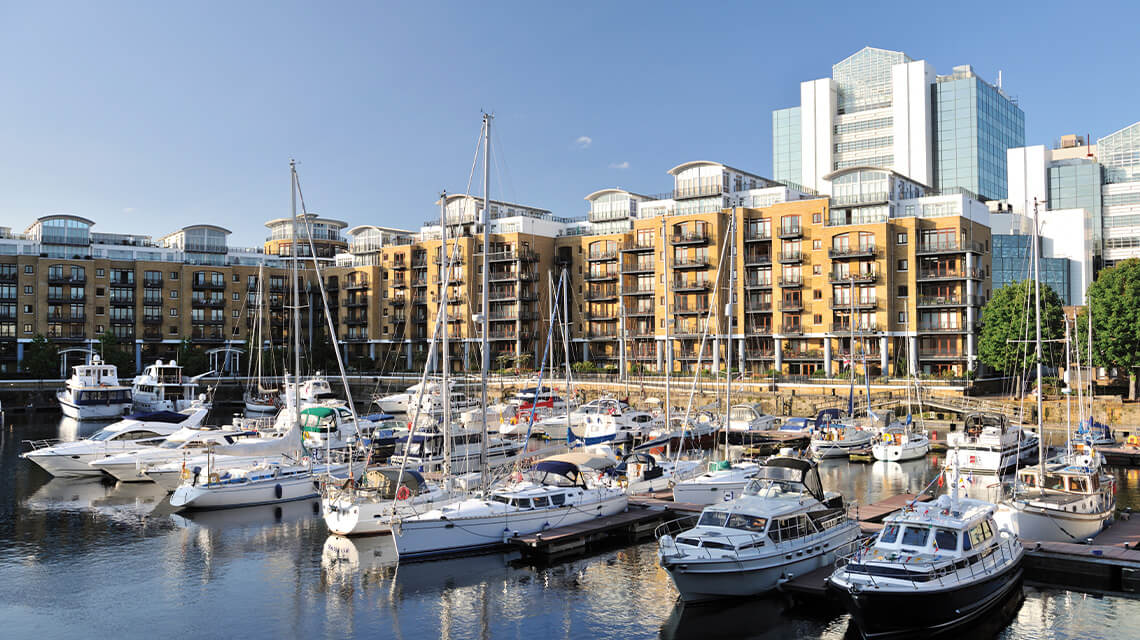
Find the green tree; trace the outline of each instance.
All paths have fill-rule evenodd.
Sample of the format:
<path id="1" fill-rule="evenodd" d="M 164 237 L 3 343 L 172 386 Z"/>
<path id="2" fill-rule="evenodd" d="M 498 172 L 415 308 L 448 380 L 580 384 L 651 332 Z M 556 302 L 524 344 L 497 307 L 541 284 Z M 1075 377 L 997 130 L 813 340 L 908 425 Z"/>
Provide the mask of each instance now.
<path id="1" fill-rule="evenodd" d="M 1093 335 L 1093 364 L 1098 366 L 1115 367 L 1127 372 L 1129 379 L 1129 400 L 1136 400 L 1136 371 L 1140 364 L 1140 259 L 1128 259 L 1108 269 L 1102 270 L 1088 290 L 1088 298 L 1092 313 Z M 1078 330 L 1083 333 L 1087 332 L 1087 316 L 1082 315 L 1078 320 Z"/>
<path id="2" fill-rule="evenodd" d="M 978 346 L 978 357 L 984 363 L 998 371 L 1019 376 L 1034 364 L 1035 308 L 1033 297 L 1035 287 L 1030 279 L 1004 286 L 997 290 L 982 310 Z M 1042 340 L 1055 340 L 1063 337 L 1063 304 L 1056 292 L 1042 283 L 1041 288 L 1042 325 Z"/>
<path id="3" fill-rule="evenodd" d="M 129 376 L 134 374 L 135 365 L 134 354 L 123 345 L 115 335 L 109 332 L 105 332 L 99 336 L 99 345 L 98 350 L 104 362 L 116 366 L 119 376 Z"/>
<path id="4" fill-rule="evenodd" d="M 192 376 L 207 372 L 209 369 L 209 358 L 202 347 L 191 342 L 190 338 L 184 338 L 177 351 L 177 358 L 178 362 L 183 368 L 183 372 L 187 375 Z"/>
<path id="5" fill-rule="evenodd" d="M 56 378 L 59 374 L 59 352 L 58 347 L 41 334 L 36 334 L 31 342 L 26 345 L 22 362 L 25 373 L 34 378 Z"/>

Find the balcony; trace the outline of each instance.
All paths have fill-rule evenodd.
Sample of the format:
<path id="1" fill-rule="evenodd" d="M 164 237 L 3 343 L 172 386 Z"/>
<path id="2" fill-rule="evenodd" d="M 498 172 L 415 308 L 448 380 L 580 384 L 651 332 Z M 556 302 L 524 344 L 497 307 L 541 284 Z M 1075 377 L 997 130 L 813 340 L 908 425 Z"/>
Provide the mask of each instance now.
<path id="1" fill-rule="evenodd" d="M 407 300 L 405 295 L 395 295 L 387 299 L 392 306 L 402 307 L 406 304 Z"/>
<path id="2" fill-rule="evenodd" d="M 587 333 L 588 338 L 600 339 L 615 339 L 619 337 L 619 331 L 615 328 L 613 329 L 590 329 Z"/>
<path id="3" fill-rule="evenodd" d="M 775 353 L 774 349 L 745 349 L 745 359 L 754 361 L 759 360 L 774 360 Z"/>
<path id="4" fill-rule="evenodd" d="M 161 325 L 163 322 L 163 316 L 151 316 L 145 316 L 141 319 L 144 325 Z"/>
<path id="5" fill-rule="evenodd" d="M 771 301 L 745 301 L 744 307 L 746 313 L 771 313 L 772 309 L 772 305 Z"/>
<path id="6" fill-rule="evenodd" d="M 875 258 L 878 254 L 878 249 L 873 245 L 865 245 L 867 246 L 843 247 L 833 247 L 828 250 L 828 258 L 833 259 L 870 258 Z"/>
<path id="7" fill-rule="evenodd" d="M 801 225 L 783 225 L 779 228 L 778 237 L 782 239 L 790 239 L 802 237 L 803 233 Z"/>
<path id="8" fill-rule="evenodd" d="M 780 288 L 797 288 L 803 286 L 803 277 L 798 275 L 783 275 L 778 280 Z"/>
<path id="9" fill-rule="evenodd" d="M 686 232 L 672 235 L 672 244 L 676 246 L 685 245 L 694 245 L 707 244 L 710 240 L 710 235 L 706 232 Z"/>
<path id="10" fill-rule="evenodd" d="M 225 300 L 222 298 L 192 298 L 191 303 L 193 307 L 218 308 L 225 308 Z"/>
<path id="11" fill-rule="evenodd" d="M 877 272 L 850 272 L 846 273 L 838 272 L 829 272 L 827 281 L 831 284 L 871 284 L 877 281 Z"/>
<path id="12" fill-rule="evenodd" d="M 758 253 L 746 253 L 744 260 L 744 264 L 746 267 L 772 265 L 772 259 L 770 255 L 766 253 L 762 254 Z"/>
<path id="13" fill-rule="evenodd" d="M 724 185 L 720 183 L 715 184 L 709 183 L 704 184 L 690 185 L 683 185 L 674 189 L 672 196 L 674 200 L 702 197 L 716 196 L 724 193 Z"/>
<path id="14" fill-rule="evenodd" d="M 226 289 L 226 285 L 224 281 L 205 280 L 193 279 L 192 282 L 192 288 L 202 290 L 212 290 L 223 291 Z"/>
<path id="15" fill-rule="evenodd" d="M 513 288 L 508 290 L 492 290 L 488 298 L 490 302 L 515 301 L 519 298 L 518 294 Z"/>
<path id="16" fill-rule="evenodd" d="M 878 307 L 877 300 L 844 300 L 832 298 L 829 305 L 830 309 L 841 311 L 849 311 L 853 309 L 857 311 L 861 311 L 876 310 Z"/>
<path id="17" fill-rule="evenodd" d="M 618 314 L 617 310 L 610 310 L 612 311 L 590 312 L 585 313 L 585 320 L 589 322 L 612 322 L 618 320 Z"/>
<path id="18" fill-rule="evenodd" d="M 690 281 L 679 281 L 675 280 L 672 284 L 671 290 L 675 292 L 692 292 L 709 291 L 711 288 L 711 283 L 707 281 L 694 280 Z"/>
<path id="19" fill-rule="evenodd" d="M 9 271 L 5 270 L 7 271 L 0 272 L 0 283 L 13 283 L 17 282 L 18 278 L 18 273 L 15 271 Z"/>
<path id="20" fill-rule="evenodd" d="M 656 311 L 654 307 L 650 307 L 646 308 L 636 308 L 626 311 L 626 317 L 654 317 Z"/>
<path id="21" fill-rule="evenodd" d="M 746 228 L 744 235 L 744 241 L 749 242 L 770 241 L 772 237 L 770 228 L 754 229 Z"/>
<path id="22" fill-rule="evenodd" d="M 151 328 L 148 328 L 143 330 L 142 339 L 145 340 L 151 341 L 158 340 L 162 340 L 163 337 L 161 329 L 155 330 Z"/>
<path id="23" fill-rule="evenodd" d="M 518 276 L 518 280 L 525 282 L 534 282 L 538 280 L 538 273 L 535 271 L 526 270 L 519 273 Z"/>
<path id="24" fill-rule="evenodd" d="M 48 279 L 48 284 L 66 284 L 81 285 L 85 284 L 87 280 L 85 275 L 76 276 L 55 274 L 49 274 Z"/>
<path id="25" fill-rule="evenodd" d="M 414 269 L 426 269 L 428 266 L 428 262 L 426 256 L 418 256 L 420 257 L 413 258 L 411 262 L 411 267 Z"/>
<path id="26" fill-rule="evenodd" d="M 685 304 L 680 305 L 670 305 L 670 312 L 676 315 L 703 315 L 708 313 L 710 309 L 710 305 Z"/>
<path id="27" fill-rule="evenodd" d="M 637 361 L 656 361 L 656 350 L 634 350 L 631 354 L 630 358 Z"/>
<path id="28" fill-rule="evenodd" d="M 419 278 L 413 279 L 412 283 L 412 287 L 417 288 L 424 288 L 428 286 L 428 281 L 426 277 L 421 277 Z"/>
<path id="29" fill-rule="evenodd" d="M 603 282 L 616 280 L 621 273 L 615 269 L 611 270 L 599 271 L 588 271 L 585 275 L 585 280 L 588 282 Z"/>
<path id="30" fill-rule="evenodd" d="M 983 243 L 955 240 L 950 241 L 938 241 L 924 242 L 920 241 L 916 247 L 916 255 L 922 255 L 950 254 L 969 253 L 981 254 L 985 252 Z"/>
<path id="31" fill-rule="evenodd" d="M 763 290 L 772 288 L 772 283 L 771 279 L 764 279 L 748 277 L 745 280 L 744 288 L 749 289 L 758 289 Z"/>
<path id="32" fill-rule="evenodd" d="M 708 258 L 687 258 L 685 259 L 677 260 L 673 263 L 672 268 L 677 270 L 692 269 L 707 268 L 710 266 L 710 262 Z"/>
<path id="33" fill-rule="evenodd" d="M 711 363 L 712 359 L 711 349 L 706 349 L 702 355 L 697 349 L 687 350 L 689 349 L 678 349 L 676 352 L 676 359 L 683 361 L 695 361 L 699 360 L 705 363 Z"/>
<path id="34" fill-rule="evenodd" d="M 789 324 L 780 326 L 780 333 L 783 335 L 803 335 L 803 329 L 802 325 L 796 324 Z"/>
<path id="35" fill-rule="evenodd" d="M 921 308 L 926 307 L 942 308 L 955 307 L 976 306 L 980 305 L 979 296 L 959 295 L 937 296 L 919 295 L 916 301 L 917 306 Z"/>
<path id="36" fill-rule="evenodd" d="M 518 280 L 518 274 L 513 271 L 492 271 L 488 273 L 488 280 L 492 282 L 513 281 Z"/>
<path id="37" fill-rule="evenodd" d="M 462 255 L 458 256 L 453 256 L 449 255 L 448 258 L 449 265 L 452 266 L 460 265 L 464 264 L 464 259 Z M 434 264 L 442 266 L 444 262 L 443 257 L 438 255 L 433 260 Z"/>
<path id="38" fill-rule="evenodd" d="M 973 325 L 967 323 L 958 325 L 939 324 L 919 322 L 917 328 L 919 332 L 926 333 L 958 334 L 973 333 Z"/>
<path id="39" fill-rule="evenodd" d="M 163 278 L 143 278 L 143 288 L 161 288 L 163 285 Z M 250 289 L 253 290 L 257 287 L 254 285 L 254 289 Z"/>
<path id="40" fill-rule="evenodd" d="M 343 306 L 351 308 L 358 307 L 366 307 L 369 300 L 367 296 L 352 296 L 345 298 Z"/>
<path id="41" fill-rule="evenodd" d="M 919 360 L 952 361 L 961 361 L 966 359 L 966 355 L 955 352 L 924 350 L 920 349 L 918 353 Z"/>
<path id="42" fill-rule="evenodd" d="M 587 288 L 586 299 L 589 301 L 595 301 L 616 300 L 618 296 L 618 289 L 616 285 L 610 285 L 606 286 L 596 286 Z"/>
<path id="43" fill-rule="evenodd" d="M 646 295 L 653 295 L 656 290 L 652 287 L 625 287 L 622 291 L 623 295 L 639 296 Z"/>
<path id="44" fill-rule="evenodd" d="M 407 283 L 404 279 L 400 278 L 401 279 L 394 279 L 391 284 L 392 288 L 397 289 L 404 289 L 408 287 Z"/>
<path id="45" fill-rule="evenodd" d="M 839 322 L 830 324 L 830 333 L 835 334 L 868 333 L 876 333 L 880 331 L 877 324 L 873 322 L 859 322 L 855 324 L 853 329 L 851 323 L 847 322 Z"/>
<path id="46" fill-rule="evenodd" d="M 135 306 L 135 299 L 132 297 L 115 296 L 111 296 L 109 303 L 112 306 L 122 307 L 127 306 Z"/>
<path id="47" fill-rule="evenodd" d="M 67 294 L 60 293 L 56 294 L 49 291 L 47 298 L 48 302 L 55 303 L 84 303 L 86 298 L 84 294 L 77 294 L 73 293 Z"/>
<path id="48" fill-rule="evenodd" d="M 491 329 L 488 333 L 488 338 L 492 340 L 516 340 L 520 336 L 513 329 L 507 330 L 506 329 L 500 330 Z"/>
<path id="49" fill-rule="evenodd" d="M 417 294 L 412 297 L 412 303 L 415 305 L 427 305 L 427 297 L 425 293 L 422 292 Z"/>
<path id="50" fill-rule="evenodd" d="M 977 269 L 938 269 L 934 270 L 926 269 L 920 269 L 916 279 L 922 281 L 936 281 L 959 280 L 971 279 L 974 280 L 982 280 L 983 276 L 981 271 Z"/>
<path id="51" fill-rule="evenodd" d="M 74 323 L 86 323 L 86 314 L 80 314 L 69 315 L 65 314 L 48 314 L 47 318 L 49 322 Z"/>
<path id="52" fill-rule="evenodd" d="M 367 332 L 360 331 L 362 332 L 351 332 L 351 331 L 344 335 L 343 341 L 348 342 L 364 342 L 368 340 Z"/>
<path id="53" fill-rule="evenodd" d="M 802 300 L 781 300 L 778 307 L 781 312 L 799 312 L 803 310 L 804 306 Z"/>
<path id="54" fill-rule="evenodd" d="M 779 262 L 782 264 L 798 263 L 803 262 L 803 255 L 802 251 L 784 251 L 779 254 Z"/>
<path id="55" fill-rule="evenodd" d="M 368 318 L 365 314 L 361 316 L 350 316 L 345 319 L 344 322 L 347 326 L 353 326 L 368 325 Z"/>
<path id="56" fill-rule="evenodd" d="M 369 289 L 369 278 L 348 279 L 344 284 L 344 290 L 360 290 Z"/>
<path id="57" fill-rule="evenodd" d="M 652 241 L 642 243 L 635 241 L 633 241 L 628 244 L 622 244 L 620 250 L 623 252 L 634 253 L 654 251 L 655 247 Z"/>
<path id="58" fill-rule="evenodd" d="M 786 350 L 782 352 L 783 361 L 823 361 L 823 352 L 816 350 Z"/>
<path id="59" fill-rule="evenodd" d="M 650 274 L 655 272 L 656 264 L 653 260 L 646 261 L 638 261 L 630 263 L 625 263 L 623 273 L 628 274 Z"/>
<path id="60" fill-rule="evenodd" d="M 618 255 L 618 250 L 615 248 L 611 250 L 595 251 L 590 251 L 587 255 L 587 261 L 593 262 L 594 261 L 607 261 L 616 260 Z"/>
<path id="61" fill-rule="evenodd" d="M 398 260 L 393 262 L 391 266 L 391 270 L 402 271 L 407 270 L 408 266 L 406 261 L 402 260 Z"/>

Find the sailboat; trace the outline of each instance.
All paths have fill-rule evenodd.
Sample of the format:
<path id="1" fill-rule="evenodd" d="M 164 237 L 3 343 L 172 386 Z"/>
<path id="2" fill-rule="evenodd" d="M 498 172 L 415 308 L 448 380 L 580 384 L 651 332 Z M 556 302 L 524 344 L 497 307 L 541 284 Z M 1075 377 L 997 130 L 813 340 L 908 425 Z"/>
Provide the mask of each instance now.
<path id="1" fill-rule="evenodd" d="M 1001 503 L 995 517 L 999 524 L 1009 529 L 1025 540 L 1071 542 L 1087 541 L 1098 533 L 1112 520 L 1115 508 L 1115 478 L 1102 469 L 1103 457 L 1092 446 L 1084 445 L 1074 448 L 1070 441 L 1059 460 L 1047 462 L 1043 440 L 1039 440 L 1039 464 L 1018 471 L 1012 496 Z M 1033 240 L 1033 250 L 1035 322 L 1035 353 L 1036 357 L 1038 433 L 1042 433 L 1042 356 L 1040 284 L 1037 226 L 1038 222 L 1035 202 Z M 1066 365 L 1069 360 L 1068 324 L 1066 320 Z"/>
<path id="2" fill-rule="evenodd" d="M 250 413 L 268 413 L 276 411 L 277 405 L 278 390 L 264 387 L 262 383 L 262 363 L 261 348 L 264 342 L 263 329 L 264 289 L 264 264 L 259 269 L 257 282 L 258 288 L 256 297 L 257 303 L 257 310 L 254 329 L 250 344 L 254 347 L 250 354 L 256 354 L 256 379 L 248 386 L 243 395 L 245 410 Z M 251 367 L 255 358 L 250 358 Z"/>
<path id="3" fill-rule="evenodd" d="M 914 424 L 908 401 L 908 411 L 905 422 L 893 421 L 887 426 L 880 430 L 871 448 L 874 460 L 898 462 L 924 458 L 930 449 L 930 438 L 924 429 L 917 429 Z M 909 366 L 907 370 L 908 383 L 907 388 L 908 400 L 911 393 L 917 383 Z M 922 407 L 920 403 L 919 411 L 921 420 Z M 916 397 L 920 400 L 922 395 L 915 393 Z"/>

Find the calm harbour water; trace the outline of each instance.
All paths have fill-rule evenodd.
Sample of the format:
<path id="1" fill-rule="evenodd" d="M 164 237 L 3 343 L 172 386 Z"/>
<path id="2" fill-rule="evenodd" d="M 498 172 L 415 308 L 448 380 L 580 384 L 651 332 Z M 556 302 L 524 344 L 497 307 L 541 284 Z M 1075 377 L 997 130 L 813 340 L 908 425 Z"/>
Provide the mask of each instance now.
<path id="1" fill-rule="evenodd" d="M 682 606 L 667 575 L 657 567 L 653 543 L 617 549 L 546 567 L 527 566 L 506 553 L 396 566 L 390 538 L 347 539 L 329 536 L 314 501 L 190 515 L 175 514 L 155 485 L 53 478 L 18 456 L 24 439 L 85 437 L 100 426 L 49 417 L 14 417 L 0 435 L 0 638 L 112 637 L 117 638 L 189 637 L 306 638 L 322 637 L 439 638 L 698 638 L 831 638 L 853 637 L 845 613 L 819 606 L 790 607 L 780 598 L 753 599 L 716 605 Z M 1026 586 L 1024 602 L 1010 602 L 1008 616 L 973 631 L 968 636 L 1016 639 L 1135 637 L 1140 624 L 1140 600 Z M 828 461 L 820 467 L 825 488 L 867 502 L 900 492 L 921 490 L 936 473 L 938 456 L 922 461 L 865 465 Z M 1140 506 L 1140 470 L 1120 471 L 1122 505 Z"/>

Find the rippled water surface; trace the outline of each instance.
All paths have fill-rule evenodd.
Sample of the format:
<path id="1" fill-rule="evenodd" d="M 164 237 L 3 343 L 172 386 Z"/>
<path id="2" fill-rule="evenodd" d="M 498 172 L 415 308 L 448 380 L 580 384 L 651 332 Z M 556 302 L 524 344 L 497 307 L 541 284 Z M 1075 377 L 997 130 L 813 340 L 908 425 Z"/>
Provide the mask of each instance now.
<path id="1" fill-rule="evenodd" d="M 780 598 L 756 599 L 714 605 L 682 606 L 667 575 L 657 567 L 652 542 L 545 567 L 528 566 L 506 553 L 397 566 L 390 538 L 347 539 L 329 536 L 314 501 L 190 515 L 175 514 L 154 485 L 55 479 L 18 457 L 23 438 L 84 437 L 100 426 L 50 419 L 17 418 L 3 428 L 0 448 L 0 637 L 76 638 L 235 637 L 528 638 L 829 638 L 854 637 L 842 612 L 818 605 L 791 607 Z M 1024 598 L 1006 603 L 1005 614 L 962 636 L 1019 639 L 1140 637 L 1140 600 L 1026 586 Z M 866 503 L 900 492 L 921 490 L 936 474 L 937 456 L 924 461 L 862 465 L 828 461 L 820 467 L 824 486 Z M 1140 506 L 1140 470 L 1121 471 L 1121 503 Z M 973 487 L 983 491 L 993 479 L 975 478 Z"/>

